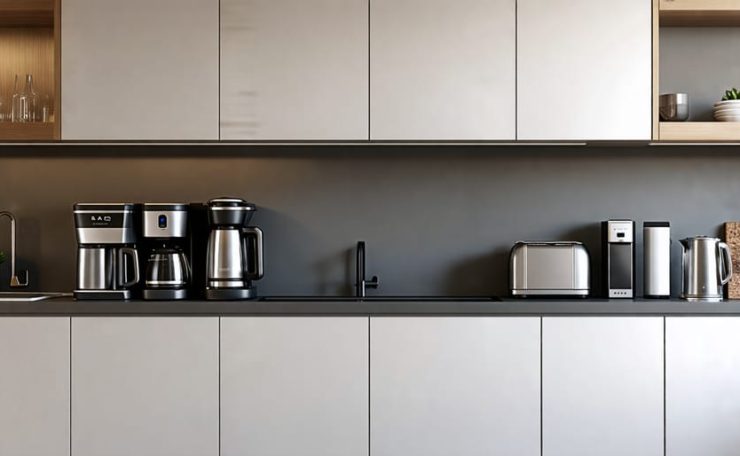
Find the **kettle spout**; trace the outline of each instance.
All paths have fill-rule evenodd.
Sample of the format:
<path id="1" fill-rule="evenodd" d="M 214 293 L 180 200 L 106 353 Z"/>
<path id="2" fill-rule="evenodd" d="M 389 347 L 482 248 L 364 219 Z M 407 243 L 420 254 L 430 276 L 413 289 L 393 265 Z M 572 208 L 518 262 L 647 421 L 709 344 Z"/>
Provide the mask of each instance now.
<path id="1" fill-rule="evenodd" d="M 685 250 L 689 248 L 689 243 L 691 239 L 689 238 L 683 238 L 685 239 L 680 239 L 679 242 L 683 249 Z"/>

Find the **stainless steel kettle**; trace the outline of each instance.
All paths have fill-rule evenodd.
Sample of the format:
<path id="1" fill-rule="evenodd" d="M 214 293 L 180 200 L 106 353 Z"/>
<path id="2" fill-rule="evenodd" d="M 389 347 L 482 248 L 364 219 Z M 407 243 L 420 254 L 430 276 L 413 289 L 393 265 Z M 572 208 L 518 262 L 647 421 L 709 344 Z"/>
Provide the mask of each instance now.
<path id="1" fill-rule="evenodd" d="M 682 279 L 682 291 L 681 298 L 691 301 L 721 301 L 723 297 L 723 286 L 728 283 L 732 275 L 732 267 L 731 254 L 728 245 L 717 238 L 698 236 L 679 240 L 683 250 L 682 261 L 683 274 Z"/>

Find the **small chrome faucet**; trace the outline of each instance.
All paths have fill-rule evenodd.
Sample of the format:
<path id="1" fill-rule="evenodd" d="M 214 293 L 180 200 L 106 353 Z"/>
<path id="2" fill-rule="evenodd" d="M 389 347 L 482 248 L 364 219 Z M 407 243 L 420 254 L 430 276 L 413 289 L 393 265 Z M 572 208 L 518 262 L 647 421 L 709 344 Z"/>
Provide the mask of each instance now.
<path id="1" fill-rule="evenodd" d="M 21 288 L 29 286 L 29 274 L 27 270 L 23 271 L 24 279 L 22 283 L 16 271 L 16 219 L 12 213 L 6 211 L 4 212 L 0 212 L 0 218 L 6 217 L 10 220 L 11 236 L 11 269 L 10 288 Z"/>
<path id="2" fill-rule="evenodd" d="M 374 275 L 370 281 L 365 279 L 365 252 L 366 248 L 364 240 L 357 243 L 356 258 L 356 296 L 362 298 L 366 297 L 366 289 L 371 288 L 375 289 L 378 288 L 379 282 L 378 277 Z"/>

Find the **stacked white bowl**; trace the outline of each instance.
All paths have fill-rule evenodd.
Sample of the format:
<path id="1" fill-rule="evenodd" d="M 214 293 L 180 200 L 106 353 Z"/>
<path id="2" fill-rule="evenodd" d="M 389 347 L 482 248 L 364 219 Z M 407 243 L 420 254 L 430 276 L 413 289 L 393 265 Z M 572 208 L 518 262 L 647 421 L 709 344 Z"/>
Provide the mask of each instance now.
<path id="1" fill-rule="evenodd" d="M 740 122 L 740 100 L 727 100 L 723 101 L 720 101 L 714 104 L 714 118 L 719 121 L 732 122 Z"/>

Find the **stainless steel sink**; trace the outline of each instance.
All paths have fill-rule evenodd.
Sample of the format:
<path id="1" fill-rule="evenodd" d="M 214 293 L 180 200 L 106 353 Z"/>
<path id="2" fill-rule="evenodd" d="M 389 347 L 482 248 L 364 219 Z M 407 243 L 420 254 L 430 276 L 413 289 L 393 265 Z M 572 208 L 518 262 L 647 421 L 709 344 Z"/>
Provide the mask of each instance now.
<path id="1" fill-rule="evenodd" d="M 259 300 L 264 301 L 305 302 L 483 302 L 500 301 L 495 297 L 452 297 L 446 296 L 442 297 L 438 296 L 368 296 L 364 297 L 342 296 L 272 296 L 270 297 L 264 297 Z"/>
<path id="2" fill-rule="evenodd" d="M 33 302 L 62 297 L 71 297 L 72 293 L 50 292 L 0 292 L 0 302 L 10 302 L 14 301 L 23 302 Z"/>

